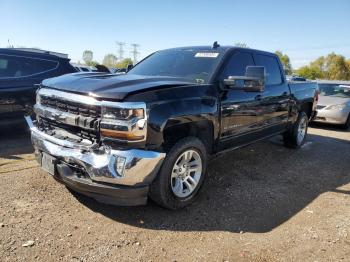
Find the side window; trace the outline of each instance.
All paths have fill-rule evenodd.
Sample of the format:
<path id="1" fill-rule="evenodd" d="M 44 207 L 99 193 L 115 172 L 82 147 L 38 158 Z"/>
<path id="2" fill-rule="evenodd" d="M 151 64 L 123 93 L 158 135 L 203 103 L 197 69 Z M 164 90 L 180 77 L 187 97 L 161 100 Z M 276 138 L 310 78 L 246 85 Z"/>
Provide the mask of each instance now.
<path id="1" fill-rule="evenodd" d="M 246 52 L 238 52 L 233 54 L 225 68 L 222 75 L 221 79 L 224 79 L 230 76 L 244 76 L 246 71 L 246 67 L 249 66 L 254 66 L 254 61 L 251 54 Z"/>
<path id="2" fill-rule="evenodd" d="M 281 84 L 282 82 L 280 67 L 277 59 L 273 56 L 263 55 L 257 54 L 254 56 L 257 67 L 258 66 L 264 66 L 266 71 L 266 85 L 274 85 Z"/>
<path id="3" fill-rule="evenodd" d="M 0 78 L 9 77 L 15 77 L 17 71 L 18 72 L 20 69 L 20 65 L 18 61 L 12 57 L 0 55 Z"/>
<path id="4" fill-rule="evenodd" d="M 39 74 L 56 68 L 59 62 L 49 60 L 45 60 L 32 58 L 18 56 L 14 56 L 0 55 L 0 78 L 11 78 L 24 77 Z"/>

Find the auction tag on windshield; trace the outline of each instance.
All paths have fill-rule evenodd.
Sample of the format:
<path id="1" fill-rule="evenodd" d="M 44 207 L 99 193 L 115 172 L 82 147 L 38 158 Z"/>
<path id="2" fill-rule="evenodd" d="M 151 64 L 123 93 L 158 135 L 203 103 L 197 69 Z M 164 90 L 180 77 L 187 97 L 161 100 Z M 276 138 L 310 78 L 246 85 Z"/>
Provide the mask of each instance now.
<path id="1" fill-rule="evenodd" d="M 201 53 L 196 53 L 195 56 L 196 57 L 213 58 L 216 58 L 219 54 L 220 53 L 210 52 L 199 52 Z"/>

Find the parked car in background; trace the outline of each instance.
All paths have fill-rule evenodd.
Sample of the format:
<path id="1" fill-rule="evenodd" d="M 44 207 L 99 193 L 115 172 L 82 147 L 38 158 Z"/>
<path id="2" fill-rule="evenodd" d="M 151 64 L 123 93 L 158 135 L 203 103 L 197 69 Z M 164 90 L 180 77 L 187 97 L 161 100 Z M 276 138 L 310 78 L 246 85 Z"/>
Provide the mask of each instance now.
<path id="1" fill-rule="evenodd" d="M 195 200 L 205 179 L 209 156 L 240 147 L 276 135 L 282 135 L 286 146 L 294 148 L 300 148 L 305 143 L 309 119 L 314 115 L 317 103 L 317 84 L 313 82 L 288 83 L 285 78 L 282 65 L 276 54 L 256 50 L 231 47 L 221 47 L 215 42 L 213 46 L 187 47 L 159 51 L 146 58 L 125 74 L 119 75 L 95 73 L 73 74 L 45 80 L 40 89 L 35 107 L 36 121 L 26 118 L 31 129 L 32 140 L 38 160 L 42 167 L 58 180 L 70 188 L 104 202 L 120 205 L 144 205 L 149 197 L 162 206 L 172 209 L 184 207 Z"/>
<path id="2" fill-rule="evenodd" d="M 306 78 L 300 76 L 294 75 L 287 75 L 286 77 L 287 81 L 307 81 Z"/>
<path id="3" fill-rule="evenodd" d="M 96 65 L 95 67 L 97 70 L 97 72 L 111 73 L 110 69 L 104 65 L 100 64 Z"/>
<path id="4" fill-rule="evenodd" d="M 317 116 L 313 121 L 334 124 L 339 124 L 344 126 L 344 128 L 349 129 L 350 127 L 350 81 L 328 81 L 324 80 L 322 81 L 318 81 L 319 91 L 320 89 L 319 102 L 317 108 Z"/>
<path id="5" fill-rule="evenodd" d="M 109 68 L 101 64 L 98 64 L 94 66 L 89 66 L 81 65 L 73 63 L 71 63 L 74 68 L 79 72 L 97 72 L 114 73 L 115 71 L 115 70 L 111 68 Z"/>
<path id="6" fill-rule="evenodd" d="M 72 63 L 71 65 L 75 68 L 77 72 L 98 72 L 98 69 L 96 67 L 92 66 L 79 65 L 79 64 Z"/>
<path id="7" fill-rule="evenodd" d="M 131 64 L 126 67 L 124 68 L 109 68 L 110 72 L 116 74 L 121 74 L 125 73 L 133 68 L 133 65 Z"/>
<path id="8" fill-rule="evenodd" d="M 115 73 L 117 73 L 119 69 L 114 67 L 110 67 L 109 70 L 110 72 L 114 74 Z"/>
<path id="9" fill-rule="evenodd" d="M 35 101 L 35 92 L 38 86 L 44 79 L 62 75 L 64 74 L 76 72 L 76 71 L 69 63 L 68 55 L 64 54 L 37 49 L 15 48 L 1 49 L 0 50 L 0 124 L 4 125 L 21 122 L 24 120 L 23 116 L 25 111 L 30 109 L 33 105 Z"/>

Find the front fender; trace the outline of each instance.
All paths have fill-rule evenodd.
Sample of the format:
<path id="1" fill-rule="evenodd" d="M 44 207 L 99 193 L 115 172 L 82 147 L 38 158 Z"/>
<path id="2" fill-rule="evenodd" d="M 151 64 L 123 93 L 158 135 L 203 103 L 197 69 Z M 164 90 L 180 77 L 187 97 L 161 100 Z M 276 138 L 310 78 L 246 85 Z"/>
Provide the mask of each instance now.
<path id="1" fill-rule="evenodd" d="M 128 100 L 131 101 L 143 101 L 147 103 L 148 111 L 148 124 L 146 146 L 150 149 L 160 149 L 164 141 L 164 130 L 173 126 L 189 123 L 208 121 L 213 124 L 214 137 L 215 139 L 215 134 L 218 134 L 219 127 L 218 122 L 218 90 L 216 86 L 212 85 L 195 85 L 191 86 L 187 86 L 159 89 L 135 95 Z"/>

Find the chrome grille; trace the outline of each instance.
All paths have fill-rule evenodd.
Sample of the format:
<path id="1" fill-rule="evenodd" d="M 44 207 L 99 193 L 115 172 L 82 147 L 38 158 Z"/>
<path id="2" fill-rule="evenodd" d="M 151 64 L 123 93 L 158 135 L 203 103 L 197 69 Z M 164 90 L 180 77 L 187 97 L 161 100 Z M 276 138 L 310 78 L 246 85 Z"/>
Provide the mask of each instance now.
<path id="1" fill-rule="evenodd" d="M 38 123 L 39 124 L 38 128 L 46 133 L 59 139 L 71 141 L 80 142 L 87 139 L 93 143 L 99 141 L 99 124 L 101 117 L 101 106 L 96 104 L 84 103 L 84 101 L 89 99 L 89 97 L 80 96 L 80 100 L 75 99 L 75 95 L 69 93 L 61 92 L 58 93 L 53 90 L 45 89 L 39 91 L 40 99 L 34 107 L 34 110 L 37 115 Z"/>
<path id="2" fill-rule="evenodd" d="M 79 115 L 92 118 L 100 118 L 101 114 L 101 109 L 99 106 L 83 104 L 75 102 L 69 101 L 59 98 L 55 97 L 41 96 L 41 105 L 58 110 L 63 112 L 67 112 L 72 114 Z"/>

